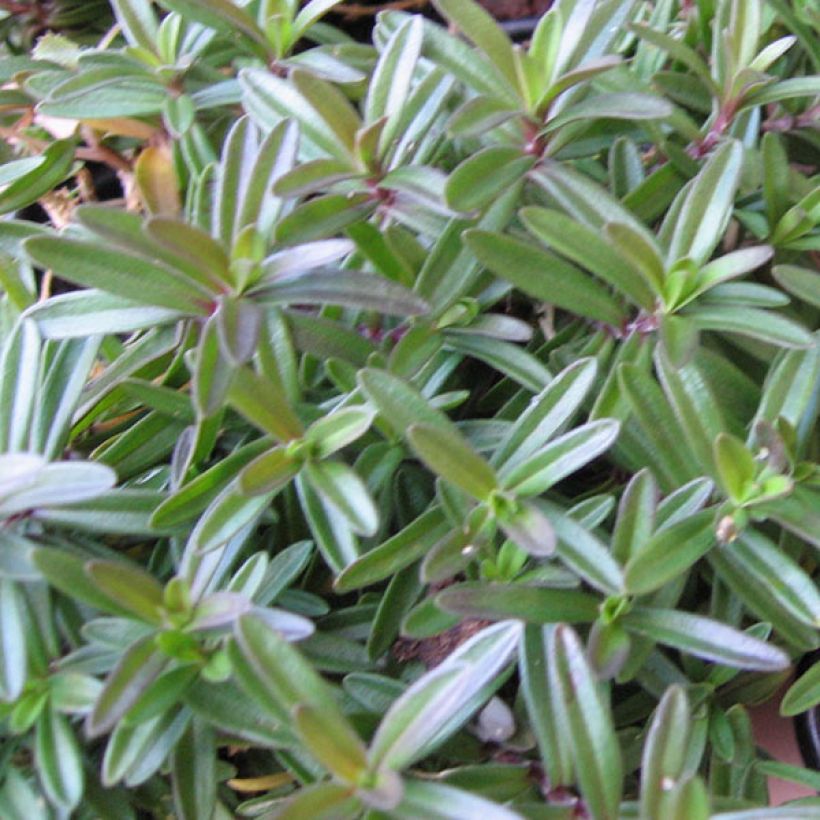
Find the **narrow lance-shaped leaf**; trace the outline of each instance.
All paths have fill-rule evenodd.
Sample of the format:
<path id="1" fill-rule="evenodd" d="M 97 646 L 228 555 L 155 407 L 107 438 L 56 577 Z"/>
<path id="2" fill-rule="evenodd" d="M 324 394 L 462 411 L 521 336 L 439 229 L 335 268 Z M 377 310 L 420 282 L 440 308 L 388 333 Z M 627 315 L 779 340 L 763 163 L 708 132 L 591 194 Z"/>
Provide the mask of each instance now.
<path id="1" fill-rule="evenodd" d="M 86 566 L 86 574 L 103 594 L 116 601 L 142 620 L 158 625 L 162 623 L 163 596 L 161 587 L 154 577 L 135 566 L 119 561 L 91 561 Z"/>
<path id="2" fill-rule="evenodd" d="M 341 462 L 327 460 L 309 462 L 304 469 L 304 477 L 325 502 L 335 508 L 345 519 L 354 533 L 369 536 L 375 534 L 378 526 L 378 513 L 374 503 L 362 480 L 354 470 Z"/>
<path id="3" fill-rule="evenodd" d="M 478 455 L 460 434 L 454 435 L 453 431 L 444 431 L 434 426 L 425 424 L 413 424 L 407 433 L 410 444 L 427 465 L 439 475 L 462 489 L 480 501 L 486 500 L 497 487 L 498 482 L 493 470 L 485 460 Z"/>
<path id="4" fill-rule="evenodd" d="M 465 789 L 458 789 L 443 783 L 420 779 L 405 781 L 403 800 L 390 814 L 401 820 L 415 820 L 421 816 L 431 820 L 461 820 L 466 817 L 480 817 L 484 820 L 520 820 L 522 815 L 515 811 Z"/>
<path id="5" fill-rule="evenodd" d="M 654 310 L 655 295 L 642 276 L 626 261 L 622 261 L 609 242 L 596 231 L 575 221 L 558 211 L 536 207 L 526 207 L 519 213 L 527 229 L 549 247 L 585 268 L 617 289 L 634 303 L 648 310 Z"/>
<path id="6" fill-rule="evenodd" d="M 582 795 L 592 814 L 605 820 L 617 818 L 622 789 L 623 764 L 609 709 L 603 701 L 595 679 L 585 657 L 583 648 L 577 634 L 568 626 L 560 624 L 550 634 L 548 641 L 549 683 L 553 696 L 564 711 L 562 725 L 569 734 L 576 774 Z"/>
<path id="7" fill-rule="evenodd" d="M 627 629 L 701 658 L 732 667 L 770 672 L 779 671 L 788 667 L 790 658 L 784 651 L 774 646 L 712 619 L 682 611 L 637 607 L 622 617 L 622 623 Z"/>
<path id="8" fill-rule="evenodd" d="M 358 783 L 366 771 L 368 763 L 366 750 L 361 740 L 346 720 L 342 720 L 340 715 L 318 714 L 311 706 L 299 705 L 294 709 L 294 721 L 296 728 L 310 753 L 337 778 L 352 784 Z"/>
<path id="9" fill-rule="evenodd" d="M 589 593 L 572 590 L 564 590 L 517 583 L 511 584 L 488 584 L 476 582 L 465 582 L 448 587 L 436 596 L 436 605 L 445 611 L 469 617 L 495 620 L 513 618 L 520 619 L 535 624 L 545 624 L 557 622 L 580 623 L 592 622 L 598 614 L 598 599 Z"/>
<path id="10" fill-rule="evenodd" d="M 542 392 L 533 398 L 526 410 L 515 422 L 493 455 L 491 462 L 494 466 L 499 466 L 507 471 L 539 449 L 557 432 L 561 431 L 569 422 L 592 386 L 597 370 L 596 359 L 579 359 L 557 375 Z"/>
<path id="11" fill-rule="evenodd" d="M 263 304 L 333 304 L 365 310 L 373 310 L 401 316 L 422 314 L 430 310 L 427 303 L 400 284 L 376 275 L 350 270 L 337 270 L 320 268 L 301 276 L 283 277 L 272 282 L 268 281 L 253 291 L 254 299 Z"/>
<path id="12" fill-rule="evenodd" d="M 161 673 L 169 661 L 169 657 L 156 648 L 152 637 L 147 637 L 134 644 L 126 650 L 106 680 L 104 688 L 86 722 L 86 730 L 92 738 L 110 731 Z"/>
<path id="13" fill-rule="evenodd" d="M 634 475 L 626 487 L 619 503 L 618 513 L 612 538 L 612 554 L 619 562 L 624 563 L 644 550 L 652 534 L 655 523 L 655 513 L 659 495 L 657 485 L 651 472 L 645 468 Z"/>
<path id="14" fill-rule="evenodd" d="M 412 425 L 436 426 L 449 435 L 460 438 L 458 430 L 445 414 L 432 406 L 419 392 L 415 387 L 387 371 L 371 368 L 366 368 L 358 372 L 357 380 L 365 395 L 378 409 L 380 416 L 398 435 L 404 435 Z"/>
<path id="15" fill-rule="evenodd" d="M 663 807 L 669 800 L 668 793 L 681 776 L 686 760 L 690 727 L 690 711 L 685 690 L 676 685 L 668 688 L 659 704 L 649 728 L 644 745 L 641 769 L 640 817 L 644 820 L 651 820 L 664 814 Z"/>
<path id="16" fill-rule="evenodd" d="M 787 717 L 796 715 L 814 707 L 820 702 L 820 663 L 815 663 L 789 687 L 784 696 L 780 708 L 780 714 Z"/>
<path id="17" fill-rule="evenodd" d="M 439 509 L 435 507 L 421 515 L 399 532 L 378 546 L 367 552 L 344 569 L 334 582 L 334 587 L 339 593 L 377 582 L 393 575 L 421 558 L 450 530 L 450 526 Z"/>
<path id="18" fill-rule="evenodd" d="M 480 261 L 494 273 L 510 282 L 532 297 L 579 315 L 619 327 L 625 316 L 624 310 L 603 286 L 573 266 L 555 256 L 513 237 L 473 229 L 466 232 L 464 238 L 468 246 Z"/>
<path id="19" fill-rule="evenodd" d="M 98 288 L 141 304 L 156 306 L 190 315 L 208 315 L 211 294 L 204 290 L 192 290 L 191 282 L 168 267 L 87 241 L 57 237 L 36 237 L 26 243 L 26 250 L 35 263 L 52 270 L 57 276 L 84 287 Z"/>
<path id="20" fill-rule="evenodd" d="M 195 820 L 213 815 L 216 799 L 217 777 L 216 773 L 217 753 L 213 729 L 200 719 L 194 719 L 188 726 L 182 737 L 175 746 L 171 756 L 171 767 L 175 810 L 180 820 Z"/>
<path id="21" fill-rule="evenodd" d="M 165 0 L 161 0 L 161 4 L 170 10 L 178 12 L 184 19 L 189 18 L 219 31 L 230 32 L 237 29 L 261 46 L 268 47 L 264 33 L 258 27 L 248 12 L 228 0 Z"/>
<path id="22" fill-rule="evenodd" d="M 487 11 L 471 0 L 435 0 L 435 4 L 443 15 L 447 19 L 465 34 L 489 59 L 512 88 L 518 88 L 519 82 L 513 55 L 513 48 L 509 38 Z"/>
<path id="23" fill-rule="evenodd" d="M 503 485 L 515 493 L 523 495 L 539 495 L 562 479 L 607 450 L 614 442 L 620 430 L 620 423 L 613 419 L 600 419 L 582 426 L 565 434 L 546 445 L 524 461 L 505 471 L 502 475 Z"/>
<path id="24" fill-rule="evenodd" d="M 77 805 L 82 797 L 84 776 L 80 749 L 67 718 L 48 705 L 42 712 L 36 726 L 35 749 L 36 763 L 41 782 L 51 801 L 69 814 Z"/>
<path id="25" fill-rule="evenodd" d="M 569 738 L 561 731 L 560 720 L 556 719 L 556 711 L 559 707 L 548 679 L 547 643 L 551 627 L 545 628 L 532 625 L 525 628 L 519 653 L 519 667 L 521 678 L 521 690 L 545 770 L 553 786 L 558 787 L 572 783 L 573 765 Z"/>
<path id="26" fill-rule="evenodd" d="M 731 212 L 742 166 L 743 148 L 738 141 L 733 140 L 728 142 L 713 155 L 695 179 L 678 195 L 683 198 L 679 210 L 672 206 L 670 213 L 676 217 L 668 248 L 667 261 L 672 263 L 687 256 L 699 264 L 707 260 L 714 249 Z"/>
<path id="27" fill-rule="evenodd" d="M 628 591 L 633 594 L 645 594 L 659 588 L 677 576 L 685 572 L 715 544 L 716 538 L 714 531 L 714 511 L 705 510 L 661 531 L 652 537 L 641 551 L 630 559 L 625 568 L 625 580 Z"/>
<path id="28" fill-rule="evenodd" d="M 58 186 L 70 173 L 74 160 L 74 152 L 75 146 L 73 140 L 56 140 L 47 147 L 39 161 L 32 170 L 8 184 L 0 194 L 0 214 L 12 213 L 34 202 Z"/>

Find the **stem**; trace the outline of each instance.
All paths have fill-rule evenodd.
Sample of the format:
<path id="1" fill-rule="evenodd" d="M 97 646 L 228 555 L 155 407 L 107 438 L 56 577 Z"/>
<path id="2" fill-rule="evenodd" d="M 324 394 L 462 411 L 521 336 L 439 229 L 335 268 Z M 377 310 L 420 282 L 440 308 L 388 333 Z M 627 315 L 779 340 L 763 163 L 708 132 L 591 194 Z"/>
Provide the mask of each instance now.
<path id="1" fill-rule="evenodd" d="M 75 149 L 75 156 L 79 159 L 107 164 L 120 171 L 132 172 L 132 165 L 127 159 L 112 149 L 98 143 L 92 146 L 80 146 Z M 42 152 L 50 145 L 48 141 L 24 135 L 18 132 L 16 128 L 0 127 L 0 137 L 12 145 L 21 144 L 33 152 Z"/>

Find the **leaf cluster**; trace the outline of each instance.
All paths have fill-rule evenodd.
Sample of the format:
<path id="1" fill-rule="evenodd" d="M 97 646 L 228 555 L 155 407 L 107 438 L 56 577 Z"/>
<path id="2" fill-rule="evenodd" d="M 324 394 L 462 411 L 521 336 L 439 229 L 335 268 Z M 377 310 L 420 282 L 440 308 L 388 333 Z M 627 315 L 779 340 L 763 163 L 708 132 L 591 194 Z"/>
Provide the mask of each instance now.
<path id="1" fill-rule="evenodd" d="M 101 38 L 89 36 L 99 21 L 66 0 L 34 47 L 4 18 L 0 63 L 0 615 L 0 815 L 4 818 L 453 818 L 810 818 L 820 810 L 816 797 L 769 810 L 769 775 L 819 789 L 817 772 L 772 759 L 757 746 L 748 709 L 775 697 L 784 717 L 820 705 L 817 663 L 783 689 L 798 664 L 820 648 L 820 436 L 820 175 L 820 20 L 810 0 L 556 0 L 522 46 L 472 0 L 435 0 L 446 25 L 393 9 L 380 14 L 369 44 L 324 22 L 337 0 L 110 0 L 111 27 Z"/>

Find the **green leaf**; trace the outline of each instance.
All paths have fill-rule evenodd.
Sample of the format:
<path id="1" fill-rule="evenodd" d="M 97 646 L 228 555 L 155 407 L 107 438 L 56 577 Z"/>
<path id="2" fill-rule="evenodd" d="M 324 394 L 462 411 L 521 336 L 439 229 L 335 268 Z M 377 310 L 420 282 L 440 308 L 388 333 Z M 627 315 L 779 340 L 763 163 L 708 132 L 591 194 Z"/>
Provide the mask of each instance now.
<path id="1" fill-rule="evenodd" d="M 348 722 L 335 713 L 319 715 L 311 706 L 297 705 L 294 711 L 294 719 L 295 727 L 310 753 L 337 778 L 351 784 L 357 784 L 366 772 L 368 764 L 366 750 L 363 743 Z"/>
<path id="2" fill-rule="evenodd" d="M 54 271 L 55 275 L 81 286 L 96 288 L 141 304 L 159 307 L 189 315 L 207 315 L 210 309 L 211 294 L 204 290 L 192 289 L 190 281 L 169 267 L 90 242 L 60 237 L 35 237 L 25 242 L 25 249 L 36 264 Z"/>
<path id="3" fill-rule="evenodd" d="M 635 607 L 632 611 L 622 616 L 622 623 L 629 630 L 693 655 L 722 665 L 765 672 L 774 672 L 787 668 L 790 662 L 787 654 L 774 646 L 712 619 L 681 611 Z"/>
<path id="4" fill-rule="evenodd" d="M 721 433 L 714 442 L 714 458 L 720 480 L 729 497 L 737 504 L 741 504 L 747 501 L 757 470 L 753 455 L 739 439 L 727 433 Z"/>
<path id="5" fill-rule="evenodd" d="M 788 291 L 811 306 L 820 307 L 820 274 L 806 268 L 786 264 L 773 266 L 772 273 L 779 284 Z"/>
<path id="6" fill-rule="evenodd" d="M 247 614 L 238 619 L 234 630 L 236 645 L 248 668 L 237 670 L 239 682 L 252 696 L 257 696 L 262 686 L 265 699 L 259 702 L 262 707 L 273 705 L 270 716 L 287 724 L 291 722 L 294 709 L 300 705 L 309 706 L 320 717 L 326 716 L 336 726 L 345 719 L 340 715 L 330 687 L 318 674 L 298 650 L 290 645 L 278 631 L 260 614 Z"/>
<path id="7" fill-rule="evenodd" d="M 766 105 L 788 99 L 816 96 L 820 91 L 820 82 L 815 74 L 798 77 L 791 77 L 766 86 L 766 87 L 756 90 L 744 97 L 740 110 Z"/>
<path id="8" fill-rule="evenodd" d="M 388 117 L 388 123 L 379 140 L 379 155 L 383 154 L 390 144 L 395 135 L 395 125 L 391 125 L 391 119 L 395 122 L 407 100 L 411 87 L 414 71 L 421 52 L 423 33 L 422 20 L 418 17 L 410 17 L 396 29 L 384 47 L 371 77 L 364 109 L 366 122 L 375 123 L 383 117 Z"/>
<path id="9" fill-rule="evenodd" d="M 35 397 L 40 376 L 41 340 L 35 324 L 31 320 L 23 319 L 17 322 L 5 340 L 0 359 L 0 444 L 3 450 L 13 452 L 26 449 L 30 426 L 36 403 Z M 0 485 L 0 496 L 14 491 L 14 484 L 18 484 L 19 490 L 25 490 L 37 472 L 42 473 L 48 466 L 37 463 L 34 459 L 15 459 L 8 456 L 0 457 L 0 463 L 5 459 L 8 472 L 5 477 L 12 478 L 12 483 L 5 486 Z M 23 476 L 28 473 L 32 477 L 24 481 Z M 14 481 L 15 474 L 19 474 L 19 479 Z"/>
<path id="10" fill-rule="evenodd" d="M 468 212 L 484 208 L 502 191 L 524 176 L 535 163 L 535 157 L 525 154 L 518 147 L 502 146 L 491 146 L 482 149 L 462 162 L 449 176 L 445 188 L 445 196 L 448 205 L 456 211 Z"/>
<path id="11" fill-rule="evenodd" d="M 589 593 L 520 584 L 489 584 L 474 582 L 466 582 L 453 585 L 438 593 L 435 599 L 437 606 L 448 612 L 468 617 L 498 620 L 513 618 L 536 624 L 545 624 L 561 621 L 571 623 L 591 623 L 598 615 L 598 599 Z"/>
<path id="12" fill-rule="evenodd" d="M 561 731 L 560 716 L 556 713 L 558 703 L 548 682 L 547 649 L 548 638 L 552 627 L 526 626 L 522 638 L 522 643 L 519 649 L 519 670 L 521 677 L 521 692 L 526 706 L 531 728 L 536 738 L 542 762 L 554 788 L 572 783 L 572 753 L 567 735 Z"/>
<path id="13" fill-rule="evenodd" d="M 671 580 L 685 572 L 714 546 L 716 539 L 714 531 L 714 511 L 705 510 L 659 532 L 650 539 L 639 553 L 629 560 L 625 568 L 626 589 L 633 595 L 643 595 L 658 589 Z"/>
<path id="14" fill-rule="evenodd" d="M 374 535 L 378 527 L 378 512 L 372 499 L 360 477 L 354 470 L 341 462 L 328 460 L 324 461 L 311 461 L 306 464 L 303 472 L 306 479 L 325 503 L 331 506 L 343 516 L 353 532 L 361 535 L 370 536 Z"/>
<path id="15" fill-rule="evenodd" d="M 42 337 L 58 339 L 133 332 L 175 322 L 185 317 L 187 312 L 161 307 L 150 306 L 96 289 L 86 289 L 76 292 L 61 294 L 35 304 L 25 314 L 36 323 Z"/>
<path id="16" fill-rule="evenodd" d="M 509 38 L 487 11 L 471 0 L 435 0 L 435 5 L 442 15 L 478 47 L 489 59 L 511 88 L 515 89 L 519 87 L 518 73 L 516 69 L 512 44 Z"/>
<path id="17" fill-rule="evenodd" d="M 280 820 L 302 820 L 309 817 L 318 820 L 330 820 L 334 818 L 348 818 L 356 815 L 362 808 L 359 797 L 352 795 L 349 785 L 341 785 L 330 782 L 320 782 L 301 788 L 292 796 L 276 804 L 276 817 Z"/>
<path id="18" fill-rule="evenodd" d="M 543 132 L 550 133 L 568 124 L 582 120 L 605 118 L 633 120 L 644 120 L 663 119 L 672 115 L 674 109 L 668 101 L 655 95 L 636 92 L 612 92 L 606 94 L 587 97 L 581 101 L 567 106 L 558 114 L 547 122 Z"/>
<path id="19" fill-rule="evenodd" d="M 535 502 L 550 518 L 559 540 L 557 552 L 562 561 L 589 584 L 608 594 L 619 594 L 623 592 L 624 583 L 622 570 L 603 543 L 584 526 L 566 514 L 562 508 L 552 503 L 540 499 Z"/>
<path id="20" fill-rule="evenodd" d="M 267 49 L 268 45 L 266 37 L 256 24 L 248 12 L 228 0 L 161 0 L 161 5 L 170 10 L 177 12 L 185 19 L 192 20 L 219 31 L 229 33 L 233 31 L 240 31 L 253 41 Z"/>
<path id="21" fill-rule="evenodd" d="M 324 458 L 342 449 L 358 439 L 367 432 L 373 421 L 374 413 L 369 407 L 345 407 L 315 422 L 306 431 L 304 439 L 316 448 L 313 452 L 316 458 Z"/>
<path id="22" fill-rule="evenodd" d="M 554 435 L 566 427 L 592 387 L 597 371 L 597 361 L 591 357 L 578 360 L 555 376 L 539 394 L 531 399 L 527 408 L 512 425 L 493 455 L 490 463 L 508 470 L 537 451 Z"/>
<path id="23" fill-rule="evenodd" d="M 165 761 L 184 731 L 191 716 L 190 711 L 183 708 L 169 710 L 154 719 L 137 726 L 131 726 L 122 722 L 114 730 L 106 748 L 102 769 L 102 781 L 107 786 L 111 786 L 124 778 L 127 786 L 135 786 L 147 780 Z"/>
<path id="24" fill-rule="evenodd" d="M 136 567 L 121 561 L 91 561 L 86 566 L 86 573 L 95 585 L 105 596 L 116 601 L 123 607 L 143 621 L 159 626 L 163 623 L 163 589 L 153 576 Z"/>
<path id="25" fill-rule="evenodd" d="M 474 229 L 465 232 L 464 239 L 469 248 L 486 267 L 530 296 L 576 314 L 618 327 L 624 319 L 624 311 L 603 286 L 573 266 L 554 255 L 541 250 L 526 242 L 504 235 Z"/>
<path id="26" fill-rule="evenodd" d="M 216 496 L 203 513 L 191 535 L 190 543 L 194 545 L 199 552 L 208 552 L 222 546 L 244 528 L 258 519 L 270 503 L 271 493 L 250 497 L 240 494 L 236 485 L 231 483 Z"/>
<path id="27" fill-rule="evenodd" d="M 303 428 L 278 386 L 246 366 L 235 371 L 228 393 L 228 401 L 234 408 L 260 429 L 280 440 L 285 441 L 300 438 L 303 433 Z"/>
<path id="28" fill-rule="evenodd" d="M 422 314 L 429 311 L 428 303 L 401 285 L 379 276 L 358 271 L 325 269 L 318 268 L 302 276 L 283 277 L 273 282 L 264 282 L 253 290 L 255 300 L 263 304 L 331 304 L 404 316 Z"/>
<path id="29" fill-rule="evenodd" d="M 301 466 L 300 462 L 290 457 L 286 447 L 279 446 L 259 455 L 241 471 L 238 481 L 238 489 L 242 494 L 254 496 L 267 494 L 279 491 L 298 473 Z"/>
<path id="30" fill-rule="evenodd" d="M 638 472 L 631 478 L 624 491 L 619 504 L 617 517 L 612 538 L 612 554 L 615 559 L 624 564 L 642 553 L 649 542 L 655 526 L 655 520 L 659 491 L 653 475 L 647 467 Z"/>
<path id="31" fill-rule="evenodd" d="M 483 630 L 457 649 L 442 665 L 419 678 L 390 706 L 374 736 L 370 748 L 371 765 L 377 769 L 402 770 L 427 753 L 463 724 L 487 697 L 476 702 L 475 697 L 497 678 L 515 650 L 520 635 L 520 625 L 513 622 L 502 622 Z"/>
<path id="32" fill-rule="evenodd" d="M 615 419 L 599 419 L 574 429 L 542 447 L 527 458 L 502 471 L 501 478 L 503 486 L 516 494 L 529 496 L 541 494 L 555 484 L 604 452 L 615 442 L 621 426 Z"/>
<path id="33" fill-rule="evenodd" d="M 571 627 L 560 623 L 550 634 L 548 641 L 549 684 L 552 694 L 562 712 L 561 726 L 569 735 L 577 780 L 583 799 L 593 815 L 604 820 L 617 818 L 622 789 L 623 764 L 609 709 L 604 702 L 592 672 L 587 662 L 581 642 Z"/>
<path id="34" fill-rule="evenodd" d="M 802 567 L 782 549 L 766 537 L 752 529 L 746 529 L 738 538 L 714 551 L 714 562 L 718 570 L 739 597 L 744 600 L 749 608 L 768 619 L 770 607 L 774 606 L 788 616 L 816 629 L 820 623 L 820 594 L 815 583 Z"/>
<path id="35" fill-rule="evenodd" d="M 0 455 L 0 468 L 2 475 L 0 482 L 0 515 L 5 517 L 31 511 L 42 517 L 42 513 L 49 508 L 95 498 L 101 495 L 116 482 L 115 474 L 106 466 L 90 462 L 59 462 L 45 463 L 42 457 L 21 453 Z"/>
<path id="36" fill-rule="evenodd" d="M 676 487 L 697 476 L 700 472 L 692 455 L 689 450 L 671 445 L 679 438 L 679 425 L 660 388 L 654 380 L 636 364 L 621 364 L 617 370 L 618 383 L 640 425 L 640 429 L 650 444 L 655 461 L 651 466 L 660 478 L 671 479 L 671 484 Z"/>
<path id="37" fill-rule="evenodd" d="M 171 526 L 193 517 L 206 508 L 227 483 L 237 475 L 243 467 L 271 446 L 270 439 L 262 438 L 240 447 L 167 497 L 155 510 L 151 520 L 154 525 L 159 528 Z"/>
<path id="38" fill-rule="evenodd" d="M 400 437 L 413 425 L 436 426 L 443 432 L 456 438 L 461 438 L 459 431 L 443 412 L 434 408 L 414 387 L 391 373 L 374 368 L 364 368 L 357 375 L 358 383 L 367 397 L 376 407 L 385 423 Z"/>
<path id="39" fill-rule="evenodd" d="M 687 314 L 699 329 L 735 333 L 787 348 L 810 348 L 813 344 L 813 337 L 803 326 L 776 313 L 747 307 L 721 306 L 712 307 L 696 307 Z"/>
<path id="40" fill-rule="evenodd" d="M 556 537 L 551 522 L 541 510 L 532 504 L 525 501 L 516 503 L 513 513 L 505 513 L 498 516 L 498 522 L 509 539 L 528 554 L 539 557 L 551 556 L 555 551 L 556 545 Z"/>
<path id="41" fill-rule="evenodd" d="M 715 439 L 726 427 L 719 405 L 708 383 L 696 363 L 690 362 L 676 366 L 670 363 L 665 355 L 658 349 L 655 356 L 656 369 L 664 391 L 678 420 L 687 445 L 695 456 L 702 472 L 714 475 L 714 463 L 712 443 Z"/>
<path id="42" fill-rule="evenodd" d="M 650 310 L 654 309 L 655 295 L 642 276 L 634 270 L 632 266 L 613 253 L 612 245 L 596 231 L 579 223 L 556 210 L 534 207 L 525 207 L 519 214 L 527 229 L 549 247 L 585 268 L 608 284 L 613 286 L 638 306 Z"/>
<path id="43" fill-rule="evenodd" d="M 349 522 L 342 512 L 322 496 L 301 473 L 295 483 L 301 507 L 313 537 L 320 552 L 334 573 L 339 573 L 360 555 L 360 550 Z"/>
<path id="44" fill-rule="evenodd" d="M 40 781 L 50 801 L 64 811 L 70 813 L 79 803 L 83 793 L 84 776 L 81 753 L 75 736 L 66 718 L 58 713 L 52 706 L 43 710 L 37 722 L 35 742 L 35 759 Z"/>
<path id="45" fill-rule="evenodd" d="M 366 193 L 350 195 L 332 194 L 315 197 L 301 204 L 290 213 L 279 221 L 276 227 L 276 237 L 278 241 L 291 244 L 323 239 L 337 233 L 358 222 L 376 209 L 376 202 Z"/>
<path id="46" fill-rule="evenodd" d="M 686 762 L 691 728 L 691 715 L 685 690 L 676 684 L 666 690 L 657 708 L 649 728 L 644 745 L 641 767 L 640 817 L 644 820 L 651 820 L 664 815 L 670 801 L 670 784 L 677 784 L 683 773 Z"/>
<path id="47" fill-rule="evenodd" d="M 182 820 L 197 820 L 213 815 L 216 801 L 217 783 L 217 761 L 214 732 L 203 720 L 193 719 L 172 751 L 171 766 L 175 814 Z"/>
<path id="48" fill-rule="evenodd" d="M 685 65 L 705 86 L 715 97 L 718 91 L 709 69 L 703 59 L 691 48 L 679 39 L 652 28 L 642 23 L 630 23 L 627 28 L 636 33 L 647 42 L 665 51 L 669 56 Z"/>
<path id="49" fill-rule="evenodd" d="M 248 68 L 240 70 L 239 81 L 243 91 L 243 101 L 248 112 L 265 129 L 275 127 L 283 118 L 293 118 L 299 125 L 303 140 L 311 149 L 310 159 L 328 156 L 349 164 L 355 169 L 354 150 L 356 133 L 360 124 L 358 116 L 344 95 L 329 84 L 298 69 L 293 70 L 289 82 L 265 70 Z"/>
<path id="50" fill-rule="evenodd" d="M 402 820 L 415 820 L 421 816 L 429 820 L 461 820 L 466 817 L 480 817 L 484 820 L 519 820 L 522 815 L 482 796 L 435 781 L 419 780 L 405 780 L 403 797 L 400 804 L 391 811 L 391 815 Z"/>
<path id="51" fill-rule="evenodd" d="M 669 211 L 670 217 L 675 219 L 669 242 L 667 261 L 670 265 L 683 258 L 691 258 L 697 264 L 702 264 L 710 257 L 720 238 L 731 214 L 736 191 L 739 183 L 743 157 L 743 148 L 737 140 L 727 142 L 709 159 L 695 179 L 685 187 L 679 196 L 680 206 L 673 204 Z M 665 224 L 663 230 L 669 230 Z"/>
<path id="52" fill-rule="evenodd" d="M 152 636 L 148 636 L 131 645 L 121 656 L 106 680 L 104 687 L 92 711 L 86 721 L 86 731 L 91 738 L 110 732 L 118 722 L 141 697 L 145 691 L 159 676 L 169 662 L 169 657 L 156 648 Z"/>
<path id="53" fill-rule="evenodd" d="M 27 677 L 27 655 L 25 599 L 18 584 L 7 578 L 1 578 L 0 583 L 0 665 L 0 691 L 5 702 L 12 702 L 17 700 L 23 692 Z"/>
<path id="54" fill-rule="evenodd" d="M 12 213 L 33 203 L 54 189 L 68 177 L 73 167 L 75 144 L 73 140 L 56 140 L 47 147 L 32 169 L 10 182 L 0 193 L 0 214 Z"/>
<path id="55" fill-rule="evenodd" d="M 332 265 L 350 254 L 353 249 L 351 242 L 345 239 L 326 239 L 281 249 L 268 256 L 262 263 L 263 275 L 255 287 L 260 290 L 270 284 L 274 284 L 280 279 L 289 280 L 314 269 L 325 270 L 333 270 Z"/>
<path id="56" fill-rule="evenodd" d="M 421 515 L 393 536 L 378 546 L 370 550 L 347 566 L 337 577 L 334 582 L 334 588 L 337 592 L 342 593 L 378 582 L 393 575 L 423 557 L 449 530 L 450 526 L 439 509 L 434 507 Z"/>
<path id="57" fill-rule="evenodd" d="M 145 235 L 164 248 L 176 258 L 184 261 L 186 272 L 190 272 L 204 288 L 215 293 L 226 290 L 229 283 L 229 259 L 221 244 L 202 231 L 184 222 L 166 217 L 153 217 L 144 226 Z"/>
<path id="58" fill-rule="evenodd" d="M 446 346 L 484 362 L 532 392 L 539 392 L 551 378 L 551 373 L 534 355 L 514 344 L 476 333 L 460 333 L 451 331 L 446 333 Z M 471 326 L 477 330 L 480 319 Z"/>
<path id="59" fill-rule="evenodd" d="M 816 662 L 791 685 L 783 697 L 780 707 L 780 714 L 785 717 L 792 717 L 816 706 L 820 701 L 820 663 Z"/>
<path id="60" fill-rule="evenodd" d="M 193 376 L 191 383 L 191 399 L 198 418 L 207 419 L 215 417 L 224 406 L 233 375 L 233 368 L 228 366 L 220 339 L 220 321 L 212 316 L 202 328 L 196 354 Z"/>
<path id="61" fill-rule="evenodd" d="M 155 51 L 158 33 L 158 22 L 149 0 L 112 0 L 112 6 L 118 22 L 130 44 L 139 46 L 150 51 Z"/>
<path id="62" fill-rule="evenodd" d="M 486 500 L 499 484 L 494 471 L 484 459 L 479 456 L 462 436 L 451 431 L 444 431 L 433 425 L 425 424 L 413 424 L 407 431 L 408 440 L 421 459 L 436 473 L 479 500 Z"/>
<path id="63" fill-rule="evenodd" d="M 479 95 L 466 100 L 452 115 L 447 124 L 449 133 L 456 137 L 470 137 L 479 136 L 483 133 L 505 122 L 515 116 L 519 112 L 513 101 L 502 100 L 491 96 Z"/>
<path id="64" fill-rule="evenodd" d="M 604 224 L 604 233 L 616 251 L 643 279 L 645 284 L 654 295 L 658 296 L 663 292 L 665 275 L 664 263 L 653 237 L 647 237 L 642 233 L 635 230 L 631 225 L 621 222 L 611 221 Z"/>

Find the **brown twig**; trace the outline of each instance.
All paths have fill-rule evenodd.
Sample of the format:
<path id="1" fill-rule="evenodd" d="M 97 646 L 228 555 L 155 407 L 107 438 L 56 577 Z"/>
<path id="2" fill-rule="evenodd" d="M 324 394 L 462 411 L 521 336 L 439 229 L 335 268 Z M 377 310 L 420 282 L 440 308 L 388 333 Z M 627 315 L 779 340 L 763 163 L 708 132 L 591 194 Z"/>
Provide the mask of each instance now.
<path id="1" fill-rule="evenodd" d="M 75 155 L 78 159 L 110 165 L 117 170 L 130 173 L 133 169 L 129 160 L 107 146 L 98 143 L 93 146 L 80 146 L 75 149 Z M 36 152 L 43 152 L 50 145 L 48 141 L 22 134 L 15 127 L 0 127 L 0 137 L 12 145 L 22 144 L 29 150 Z"/>
<path id="2" fill-rule="evenodd" d="M 15 0 L 0 0 L 0 10 L 6 11 L 10 14 L 17 15 L 36 13 L 38 10 L 36 5 L 22 2 L 15 2 Z"/>

